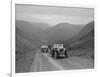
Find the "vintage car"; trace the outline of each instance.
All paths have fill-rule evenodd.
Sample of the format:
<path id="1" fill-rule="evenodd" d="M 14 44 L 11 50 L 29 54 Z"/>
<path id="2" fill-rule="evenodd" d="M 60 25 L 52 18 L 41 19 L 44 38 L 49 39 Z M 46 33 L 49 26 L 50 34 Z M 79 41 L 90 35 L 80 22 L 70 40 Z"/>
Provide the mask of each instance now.
<path id="1" fill-rule="evenodd" d="M 50 52 L 50 55 L 56 59 L 59 57 L 68 57 L 67 51 L 66 48 L 64 48 L 63 44 L 54 44 Z"/>
<path id="2" fill-rule="evenodd" d="M 49 49 L 48 46 L 44 45 L 42 46 L 41 47 L 41 52 L 47 53 Z"/>

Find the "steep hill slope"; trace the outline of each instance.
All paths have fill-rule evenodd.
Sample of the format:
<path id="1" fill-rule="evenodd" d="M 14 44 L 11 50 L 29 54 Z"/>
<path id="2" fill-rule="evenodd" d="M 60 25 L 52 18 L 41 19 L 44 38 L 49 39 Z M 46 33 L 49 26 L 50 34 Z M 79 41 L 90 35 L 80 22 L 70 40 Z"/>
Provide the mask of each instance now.
<path id="1" fill-rule="evenodd" d="M 62 23 L 55 25 L 55 26 L 48 29 L 41 33 L 41 34 L 42 39 L 53 40 L 57 40 L 55 41 L 60 40 L 66 40 L 72 37 L 78 33 L 83 27 L 84 26 L 78 25 L 74 25 L 66 23 Z"/>
<path id="2" fill-rule="evenodd" d="M 90 58 L 94 59 L 94 22 L 92 22 L 88 24 L 79 32 L 81 33 L 77 33 L 79 34 L 74 37 L 76 38 L 71 39 L 70 41 L 72 40 L 72 42 L 66 41 L 63 41 L 64 44 L 66 48 L 69 48 L 68 54 L 70 55 L 68 56 L 76 56 L 81 57 Z"/>
<path id="3" fill-rule="evenodd" d="M 35 33 L 40 32 L 50 27 L 48 26 L 50 25 L 43 23 L 32 23 L 27 21 L 17 20 L 16 21 L 16 26 L 22 30 L 27 32 L 28 33 Z"/>
<path id="4" fill-rule="evenodd" d="M 15 57 L 16 61 L 15 59 L 16 63 L 16 73 L 27 72 L 29 71 L 30 67 L 31 64 L 34 59 L 34 56 L 36 52 L 35 53 L 35 49 L 40 45 L 40 39 L 37 35 L 37 33 L 42 31 L 48 28 L 49 27 L 48 24 L 40 23 L 32 23 L 25 21 L 19 20 L 14 21 L 16 22 L 15 27 L 16 25 L 15 29 L 16 27 L 16 35 L 15 33 L 16 37 L 16 41 L 15 39 L 16 43 L 15 41 L 16 47 L 15 52 L 16 52 L 15 56 L 17 57 Z"/>
<path id="5" fill-rule="evenodd" d="M 35 42 L 39 40 L 38 39 L 34 34 L 34 40 L 33 37 L 28 35 L 28 34 L 16 27 L 16 49 L 22 49 L 26 51 L 29 49 L 31 49 L 35 48 L 35 46 L 37 42 Z M 21 53 L 20 50 L 19 53 Z M 17 52 L 18 52 L 18 51 L 17 50 Z M 22 52 L 23 52 L 23 51 L 22 50 Z"/>
<path id="6" fill-rule="evenodd" d="M 24 72 L 28 72 L 32 61 L 33 61 L 34 57 L 34 56 L 36 52 L 34 51 L 35 49 L 39 44 L 38 40 L 39 40 L 37 36 L 35 34 L 31 35 L 28 33 L 23 31 L 17 27 L 16 28 L 16 43 L 15 41 L 16 47 L 15 52 L 16 52 L 15 56 L 17 57 L 15 57 L 16 61 L 15 59 L 16 63 L 16 73 L 17 73 L 21 72 L 19 73 Z"/>
<path id="7" fill-rule="evenodd" d="M 94 22 L 94 21 L 87 24 L 86 25 L 79 33 L 67 41 L 69 45 L 70 44 L 76 42 L 83 38 L 84 40 L 83 36 L 84 38 L 87 34 L 88 36 L 94 34 Z M 87 38 L 88 38 L 88 37 L 87 36 Z"/>

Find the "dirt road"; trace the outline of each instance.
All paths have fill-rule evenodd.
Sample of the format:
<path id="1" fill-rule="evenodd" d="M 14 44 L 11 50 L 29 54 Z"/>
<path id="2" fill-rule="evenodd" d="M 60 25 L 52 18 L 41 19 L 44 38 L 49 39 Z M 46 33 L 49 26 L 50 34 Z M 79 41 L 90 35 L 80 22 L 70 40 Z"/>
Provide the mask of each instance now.
<path id="1" fill-rule="evenodd" d="M 38 52 L 36 54 L 34 60 L 32 63 L 30 70 L 30 72 L 34 72 L 45 71 L 49 71 L 64 70 L 79 69 L 86 69 L 93 68 L 94 67 L 93 62 L 92 60 L 82 58 L 76 57 L 67 58 L 63 59 L 57 59 L 57 60 L 51 57 L 50 56 L 48 53 L 41 53 L 40 49 L 35 50 Z"/>

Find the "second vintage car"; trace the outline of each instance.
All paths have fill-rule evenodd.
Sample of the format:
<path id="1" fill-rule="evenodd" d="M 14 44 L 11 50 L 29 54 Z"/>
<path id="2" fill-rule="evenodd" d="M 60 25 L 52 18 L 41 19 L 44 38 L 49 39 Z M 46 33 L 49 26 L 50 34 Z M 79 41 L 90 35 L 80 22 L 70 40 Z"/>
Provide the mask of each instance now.
<path id="1" fill-rule="evenodd" d="M 41 52 L 47 53 L 49 50 L 48 46 L 44 45 L 42 46 L 41 47 Z"/>

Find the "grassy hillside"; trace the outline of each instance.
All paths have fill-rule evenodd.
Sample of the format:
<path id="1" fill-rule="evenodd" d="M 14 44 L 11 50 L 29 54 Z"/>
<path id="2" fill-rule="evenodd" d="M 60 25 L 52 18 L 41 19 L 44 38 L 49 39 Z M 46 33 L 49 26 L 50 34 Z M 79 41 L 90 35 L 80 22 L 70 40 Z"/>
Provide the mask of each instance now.
<path id="1" fill-rule="evenodd" d="M 64 45 L 68 50 L 68 55 L 71 56 L 75 56 L 89 58 L 94 59 L 94 22 L 90 22 L 92 23 L 87 24 L 79 33 L 70 39 L 68 40 L 63 41 L 65 40 L 61 41 L 59 41 L 59 43 L 63 43 Z"/>
<path id="2" fill-rule="evenodd" d="M 79 33 L 70 39 L 68 40 L 67 41 L 68 44 L 74 43 L 80 40 L 80 39 L 84 39 L 84 37 L 87 38 L 84 36 L 88 35 L 88 39 L 89 38 L 92 38 L 90 37 L 89 37 L 90 35 L 94 35 L 94 22 L 94 21 L 87 24 L 86 25 Z"/>
<path id="3" fill-rule="evenodd" d="M 16 51 L 15 49 L 16 53 L 15 52 L 16 57 L 15 60 L 16 58 L 16 73 L 19 73 L 28 72 L 30 68 L 32 62 L 34 58 L 36 51 L 35 53 L 35 49 L 40 45 L 40 40 L 39 36 L 37 36 L 38 33 L 50 27 L 48 26 L 50 25 L 43 23 L 33 23 L 21 20 L 17 20 L 15 21 L 16 23 Z"/>
<path id="4" fill-rule="evenodd" d="M 32 22 L 34 23 L 30 22 L 21 20 L 16 20 L 16 26 L 22 30 L 28 32 L 26 33 L 31 33 L 36 34 L 34 33 L 40 32 L 50 27 L 48 26 L 50 25 L 43 23 L 36 23 Z"/>
<path id="5" fill-rule="evenodd" d="M 49 28 L 41 33 L 40 34 L 41 38 L 44 39 L 49 40 L 53 40 L 51 41 L 55 40 L 57 41 L 58 40 L 66 40 L 72 37 L 78 33 L 83 27 L 84 26 L 78 25 L 74 25 L 67 23 L 62 23 L 58 24 L 50 28 Z"/>
<path id="6" fill-rule="evenodd" d="M 27 35 L 29 34 L 21 30 L 17 27 L 16 28 L 16 59 L 15 57 L 16 61 L 15 59 L 16 63 L 15 62 L 16 66 L 16 73 L 19 73 L 28 72 L 30 68 L 31 62 L 33 61 L 35 53 L 36 53 L 35 50 L 35 49 L 38 45 L 38 42 L 35 42 L 39 40 L 38 39 L 34 34 L 34 37 L 33 37 L 29 35 Z"/>
<path id="7" fill-rule="evenodd" d="M 73 46 L 69 47 L 71 48 L 68 52 L 69 56 L 76 56 L 81 57 L 90 58 L 94 59 L 94 38 L 92 38 L 87 40 L 83 39 L 86 41 L 81 41 L 77 43 L 71 45 Z"/>

